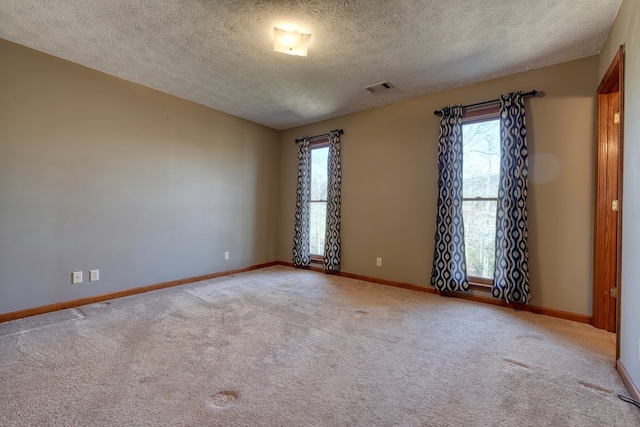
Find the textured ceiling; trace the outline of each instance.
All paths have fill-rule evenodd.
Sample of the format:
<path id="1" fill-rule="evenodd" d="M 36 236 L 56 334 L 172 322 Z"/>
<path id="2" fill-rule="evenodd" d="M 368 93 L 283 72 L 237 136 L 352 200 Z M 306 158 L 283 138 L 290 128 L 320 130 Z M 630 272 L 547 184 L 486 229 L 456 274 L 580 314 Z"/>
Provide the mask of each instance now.
<path id="1" fill-rule="evenodd" d="M 575 59 L 599 53 L 622 0 L 222 0 L 1 0 L 0 5 L 0 37 L 76 63 L 278 129 L 285 129 L 447 89 Z M 308 57 L 294 57 L 272 51 L 274 26 L 312 33 Z M 388 79 L 395 88 L 370 95 L 362 87 Z"/>

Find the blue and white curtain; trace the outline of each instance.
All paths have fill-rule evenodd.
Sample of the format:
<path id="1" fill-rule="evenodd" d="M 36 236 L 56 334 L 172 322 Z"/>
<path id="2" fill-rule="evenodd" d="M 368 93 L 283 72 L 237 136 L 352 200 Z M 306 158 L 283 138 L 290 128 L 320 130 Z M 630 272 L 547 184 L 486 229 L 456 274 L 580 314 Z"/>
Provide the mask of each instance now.
<path id="1" fill-rule="evenodd" d="M 325 271 L 340 271 L 341 255 L 340 228 L 341 216 L 340 212 L 341 208 L 341 170 L 340 147 L 340 131 L 330 131 L 329 136 L 328 173 L 326 228 L 323 267 Z"/>
<path id="2" fill-rule="evenodd" d="M 527 210 L 526 206 L 527 198 L 528 160 L 524 102 L 521 92 L 501 96 L 500 123 L 501 154 L 499 188 L 497 206 L 496 231 L 496 253 L 494 279 L 492 296 L 511 302 L 527 304 L 530 300 L 528 252 L 527 240 L 528 236 Z"/>
<path id="3" fill-rule="evenodd" d="M 297 141 L 298 147 L 297 181 L 295 223 L 293 251 L 293 264 L 297 266 L 310 266 L 310 238 L 309 233 L 310 211 L 309 204 L 311 176 L 310 172 L 311 158 L 309 139 L 305 137 Z"/>
<path id="4" fill-rule="evenodd" d="M 438 148 L 438 193 L 436 227 L 434 254 L 431 278 L 431 285 L 441 291 L 467 291 L 469 287 L 466 269 L 462 199 L 463 148 L 462 129 L 463 107 L 459 106 L 443 107 L 440 125 L 440 132 Z"/>

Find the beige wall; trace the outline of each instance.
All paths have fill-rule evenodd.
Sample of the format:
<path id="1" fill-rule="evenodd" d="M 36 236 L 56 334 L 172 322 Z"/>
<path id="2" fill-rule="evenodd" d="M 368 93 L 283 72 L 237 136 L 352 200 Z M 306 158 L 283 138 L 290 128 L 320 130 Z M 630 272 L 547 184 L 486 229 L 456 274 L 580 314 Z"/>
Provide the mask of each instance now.
<path id="1" fill-rule="evenodd" d="M 134 287 L 273 261 L 275 256 L 277 201 L 278 133 L 271 129 L 61 60 L 0 39 L 0 313 Z M 70 272 L 84 270 L 85 284 L 71 286 Z M 100 282 L 87 283 L 88 269 L 100 269 Z M 223 251 L 230 251 L 231 260 L 223 261 Z"/>
<path id="2" fill-rule="evenodd" d="M 527 118 L 530 154 L 529 219 L 532 304 L 587 315 L 591 314 L 593 169 L 595 130 L 595 89 L 597 85 L 598 57 L 584 59 L 461 88 L 281 132 L 278 260 L 291 261 L 296 175 L 296 146 L 293 139 L 305 135 L 315 135 L 338 127 L 345 130 L 342 140 L 343 179 L 342 194 L 342 271 L 427 286 L 430 276 L 435 225 L 437 174 L 437 145 L 439 122 L 433 111 L 447 105 L 472 103 L 495 98 L 509 91 L 538 89 L 546 95 L 529 100 Z M 375 267 L 375 257 L 383 257 L 383 267 Z"/>
<path id="3" fill-rule="evenodd" d="M 529 207 L 532 290 L 535 305 L 584 314 L 591 313 L 591 270 L 594 119 L 594 90 L 597 85 L 598 61 L 597 56 L 420 98 L 278 133 L 265 127 L 0 40 L 0 182 L 0 313 L 4 312 L 279 259 L 290 262 L 295 198 L 295 138 L 343 127 L 343 271 L 427 286 L 430 273 L 435 219 L 438 119 L 431 113 L 445 105 L 474 103 L 516 90 L 539 89 L 547 95 L 527 101 L 531 177 Z M 101 282 L 72 286 L 68 283 L 71 271 L 100 268 Z M 375 267 L 375 257 L 383 257 L 383 268 Z M 231 261 L 224 262 L 221 253 L 231 251 Z"/>
<path id="4" fill-rule="evenodd" d="M 640 0 L 624 0 L 600 56 L 599 77 L 603 77 L 620 45 L 625 44 L 624 119 L 624 167 L 622 207 L 623 223 L 622 276 L 621 294 L 622 298 L 620 336 L 620 359 L 629 373 L 637 387 L 640 387 L 640 358 L 638 354 L 640 342 L 640 285 L 640 264 L 637 257 L 640 252 Z"/>

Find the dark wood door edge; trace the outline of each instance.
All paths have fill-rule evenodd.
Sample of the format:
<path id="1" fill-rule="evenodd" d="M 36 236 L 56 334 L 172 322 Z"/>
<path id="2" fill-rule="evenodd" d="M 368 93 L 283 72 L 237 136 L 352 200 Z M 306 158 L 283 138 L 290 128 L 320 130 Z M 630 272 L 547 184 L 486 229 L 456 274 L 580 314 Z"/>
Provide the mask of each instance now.
<path id="1" fill-rule="evenodd" d="M 597 128 L 595 189 L 593 290 L 593 326 L 616 332 L 616 361 L 620 355 L 620 335 L 621 301 L 623 297 L 623 290 L 621 284 L 623 189 L 624 116 L 624 45 L 620 45 L 596 92 L 598 101 L 597 118 Z M 597 258 L 598 244 L 603 239 L 600 233 L 603 225 L 599 219 L 599 208 L 606 213 L 610 201 L 608 195 L 601 192 L 605 191 L 614 194 L 613 198 L 618 200 L 618 209 L 615 228 L 609 232 L 616 241 L 612 243 L 615 247 L 609 249 L 610 253 L 615 253 L 615 265 L 602 264 Z M 617 177 L 616 182 L 608 183 L 606 187 L 600 188 L 599 162 L 605 160 L 599 157 L 601 151 L 608 152 L 601 145 L 605 143 L 613 126 L 617 132 Z M 606 270 L 612 271 L 614 277 L 611 284 L 604 283 L 600 277 L 606 275 Z M 617 291 L 617 298 L 613 301 L 608 300 L 608 289 L 613 286 Z M 610 112 L 619 112 L 619 124 L 613 124 L 614 120 Z M 612 101 L 617 104 L 612 107 Z"/>

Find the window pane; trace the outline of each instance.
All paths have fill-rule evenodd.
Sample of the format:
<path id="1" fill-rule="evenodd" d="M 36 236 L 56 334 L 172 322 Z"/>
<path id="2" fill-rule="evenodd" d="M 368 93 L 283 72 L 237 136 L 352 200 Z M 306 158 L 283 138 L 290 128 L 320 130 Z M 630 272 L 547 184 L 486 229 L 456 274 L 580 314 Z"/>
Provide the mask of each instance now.
<path id="1" fill-rule="evenodd" d="M 496 119 L 477 123 L 463 124 L 463 197 L 468 198 L 480 197 L 485 198 L 493 198 L 497 196 L 500 167 L 500 120 Z"/>
<path id="2" fill-rule="evenodd" d="M 315 148 L 311 150 L 311 200 L 326 200 L 327 194 L 327 178 L 328 156 L 329 147 L 323 147 L 321 148 Z M 324 231 L 323 233 L 323 239 L 324 237 Z"/>
<path id="3" fill-rule="evenodd" d="M 315 255 L 324 255 L 326 220 L 326 202 L 310 202 L 310 254 Z"/>
<path id="4" fill-rule="evenodd" d="M 463 201 L 463 208 L 464 234 L 466 252 L 467 274 L 468 276 L 492 279 L 494 274 L 495 252 L 495 232 L 497 201 Z"/>

